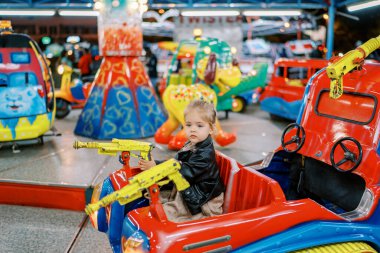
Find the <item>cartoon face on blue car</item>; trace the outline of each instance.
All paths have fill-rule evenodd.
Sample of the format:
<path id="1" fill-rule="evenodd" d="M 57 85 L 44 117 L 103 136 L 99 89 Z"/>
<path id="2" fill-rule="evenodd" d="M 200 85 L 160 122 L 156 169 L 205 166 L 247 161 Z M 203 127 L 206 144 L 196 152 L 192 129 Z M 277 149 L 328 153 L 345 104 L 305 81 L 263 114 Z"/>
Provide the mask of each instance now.
<path id="1" fill-rule="evenodd" d="M 14 88 L 12 89 L 8 89 L 2 93 L 0 90 L 0 100 L 4 102 L 0 106 L 0 116 L 1 118 L 26 116 L 24 115 L 40 114 L 45 112 L 45 103 L 44 99 L 37 94 L 36 88 L 30 88 L 24 89 Z"/>
<path id="2" fill-rule="evenodd" d="M 36 115 L 46 112 L 46 102 L 43 93 L 43 87 L 40 85 L 38 85 L 37 79 L 34 73 L 24 72 L 16 72 L 8 75 L 4 74 L 5 73 L 0 74 L 0 99 L 2 102 L 0 105 L 0 118 L 7 118 L 27 116 Z M 7 85 L 7 88 L 4 86 Z"/>

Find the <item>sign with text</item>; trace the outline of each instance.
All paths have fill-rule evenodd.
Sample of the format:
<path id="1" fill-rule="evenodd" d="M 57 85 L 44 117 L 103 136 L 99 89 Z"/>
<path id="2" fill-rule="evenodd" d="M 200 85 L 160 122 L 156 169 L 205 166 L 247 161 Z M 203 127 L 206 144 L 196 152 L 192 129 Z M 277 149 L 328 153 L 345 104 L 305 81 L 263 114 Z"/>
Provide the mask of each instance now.
<path id="1" fill-rule="evenodd" d="M 202 30 L 202 36 L 207 37 L 217 38 L 226 41 L 231 47 L 235 47 L 239 52 L 242 47 L 243 36 L 242 23 L 242 17 L 240 16 L 207 17 L 198 17 L 178 16 L 175 20 L 175 25 L 174 40 L 179 41 L 185 39 L 193 39 L 193 30 L 197 28 Z"/>

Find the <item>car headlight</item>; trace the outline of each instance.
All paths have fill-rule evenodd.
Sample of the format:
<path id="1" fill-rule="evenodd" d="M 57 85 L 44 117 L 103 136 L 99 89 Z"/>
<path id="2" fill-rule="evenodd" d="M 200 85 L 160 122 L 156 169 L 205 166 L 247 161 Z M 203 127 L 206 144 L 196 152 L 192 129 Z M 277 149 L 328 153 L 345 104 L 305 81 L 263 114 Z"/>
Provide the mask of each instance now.
<path id="1" fill-rule="evenodd" d="M 122 252 L 125 253 L 143 253 L 145 252 L 142 247 L 142 243 L 144 242 L 144 239 L 141 237 L 137 235 L 131 235 L 127 240 L 125 236 L 122 236 L 122 241 L 121 239 L 122 247 Z"/>

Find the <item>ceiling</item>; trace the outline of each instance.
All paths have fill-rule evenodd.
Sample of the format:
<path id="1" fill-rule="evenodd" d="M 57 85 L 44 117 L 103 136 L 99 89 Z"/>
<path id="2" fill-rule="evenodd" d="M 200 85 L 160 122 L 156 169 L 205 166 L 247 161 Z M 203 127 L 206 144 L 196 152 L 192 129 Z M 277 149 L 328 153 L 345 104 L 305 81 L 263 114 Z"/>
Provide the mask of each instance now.
<path id="1" fill-rule="evenodd" d="M 291 8 L 306 9 L 320 9 L 329 7 L 331 2 L 336 8 L 340 8 L 349 4 L 363 2 L 359 0 L 148 0 L 148 4 L 151 9 L 166 8 L 210 8 L 208 7 L 217 8 L 226 8 L 257 9 L 287 9 Z M 94 1 L 92 0 L 1 0 L 0 8 L 4 9 L 19 8 L 66 8 L 75 9 L 92 8 Z M 123 2 L 127 0 L 119 0 Z"/>

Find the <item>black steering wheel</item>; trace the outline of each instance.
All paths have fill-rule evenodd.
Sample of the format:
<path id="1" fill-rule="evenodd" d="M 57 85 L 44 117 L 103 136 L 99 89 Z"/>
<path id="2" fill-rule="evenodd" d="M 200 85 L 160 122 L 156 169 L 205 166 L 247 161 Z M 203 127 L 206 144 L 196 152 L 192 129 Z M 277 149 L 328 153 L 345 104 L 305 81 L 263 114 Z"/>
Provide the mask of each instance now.
<path id="1" fill-rule="evenodd" d="M 284 150 L 290 153 L 292 153 L 296 152 L 301 149 L 305 141 L 305 132 L 304 128 L 300 125 L 296 123 L 290 123 L 285 129 L 281 137 L 281 144 Z M 289 132 L 295 128 L 296 130 L 296 134 L 292 136 L 290 140 L 285 142 L 285 135 Z M 290 147 L 286 147 L 290 145 L 295 146 L 291 144 L 295 144 L 296 145 L 295 149 L 293 149 Z"/>
<path id="2" fill-rule="evenodd" d="M 363 153 L 362 150 L 361 144 L 355 139 L 351 137 L 345 137 L 336 141 L 331 150 L 330 156 L 330 160 L 333 167 L 337 170 L 341 172 L 350 172 L 355 170 L 361 162 Z M 338 145 L 343 149 L 344 153 L 344 158 L 338 162 L 335 162 L 335 152 Z M 342 142 L 352 142 L 356 145 L 358 150 L 358 154 L 356 154 L 347 148 L 347 146 Z M 353 166 L 348 169 L 344 169 L 340 167 L 342 165 L 349 162 L 353 162 Z"/>

